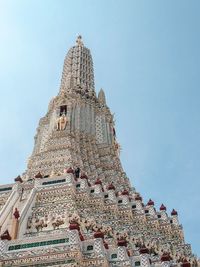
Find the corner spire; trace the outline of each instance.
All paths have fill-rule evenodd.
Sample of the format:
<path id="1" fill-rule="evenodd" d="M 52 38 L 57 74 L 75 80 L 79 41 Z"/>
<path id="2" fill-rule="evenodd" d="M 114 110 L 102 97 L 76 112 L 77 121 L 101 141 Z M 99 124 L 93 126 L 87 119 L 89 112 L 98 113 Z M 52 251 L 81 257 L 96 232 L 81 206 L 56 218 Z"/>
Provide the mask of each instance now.
<path id="1" fill-rule="evenodd" d="M 98 95 L 98 99 L 100 103 L 106 105 L 106 100 L 104 90 L 101 88 Z"/>

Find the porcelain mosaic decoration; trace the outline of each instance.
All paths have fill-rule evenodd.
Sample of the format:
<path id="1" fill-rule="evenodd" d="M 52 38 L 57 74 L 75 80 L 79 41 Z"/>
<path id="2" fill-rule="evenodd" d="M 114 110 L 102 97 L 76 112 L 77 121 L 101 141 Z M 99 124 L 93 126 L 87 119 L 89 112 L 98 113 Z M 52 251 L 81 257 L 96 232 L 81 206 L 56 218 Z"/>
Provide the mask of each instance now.
<path id="1" fill-rule="evenodd" d="M 132 186 L 122 167 L 119 156 L 120 152 L 120 146 L 117 140 L 113 116 L 106 103 L 105 92 L 101 89 L 97 97 L 95 90 L 93 64 L 92 57 L 89 49 L 84 46 L 81 36 L 79 36 L 74 46 L 70 49 L 65 58 L 59 94 L 51 100 L 46 115 L 40 119 L 36 134 L 33 152 L 29 159 L 27 169 L 24 174 L 15 178 L 14 183 L 0 186 L 0 266 L 76 266 L 101 267 L 140 266 L 146 267 L 175 266 L 198 266 L 198 261 L 192 253 L 190 245 L 185 243 L 182 226 L 178 223 L 178 213 L 174 210 L 168 215 L 163 204 L 158 211 L 154 206 L 154 202 L 150 199 L 148 203 L 144 203 L 141 195 Z"/>

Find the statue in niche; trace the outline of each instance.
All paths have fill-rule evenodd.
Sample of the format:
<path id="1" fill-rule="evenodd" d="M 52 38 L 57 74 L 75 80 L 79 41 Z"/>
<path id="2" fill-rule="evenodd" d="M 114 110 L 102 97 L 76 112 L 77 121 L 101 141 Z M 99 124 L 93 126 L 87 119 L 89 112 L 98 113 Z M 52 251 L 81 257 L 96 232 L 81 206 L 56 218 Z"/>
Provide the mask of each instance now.
<path id="1" fill-rule="evenodd" d="M 64 113 L 58 118 L 57 123 L 57 130 L 60 131 L 67 129 L 66 128 L 67 123 L 68 121 L 66 115 Z"/>

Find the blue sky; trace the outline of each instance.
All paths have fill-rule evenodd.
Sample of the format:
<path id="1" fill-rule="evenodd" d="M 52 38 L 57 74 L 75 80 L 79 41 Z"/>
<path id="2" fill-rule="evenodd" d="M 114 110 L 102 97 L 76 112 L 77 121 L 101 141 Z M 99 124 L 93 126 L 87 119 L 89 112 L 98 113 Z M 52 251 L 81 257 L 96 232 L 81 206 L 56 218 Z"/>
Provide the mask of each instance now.
<path id="1" fill-rule="evenodd" d="M 169 213 L 173 207 L 178 210 L 180 220 L 184 227 L 186 241 L 192 244 L 193 252 L 200 255 L 200 214 L 199 210 L 200 200 L 199 190 L 200 186 L 199 176 L 200 172 L 200 94 L 199 88 L 200 80 L 200 18 L 199 14 L 200 6 L 200 1 L 172 0 L 164 1 L 104 0 L 64 1 L 0 0 L 0 97 L 1 101 L 0 110 L 0 183 L 8 183 L 25 170 L 27 159 L 33 149 L 33 139 L 39 119 L 47 110 L 48 103 L 52 96 L 56 95 L 59 89 L 64 57 L 68 49 L 74 44 L 77 34 L 82 34 L 85 45 L 91 49 L 94 62 L 96 88 L 97 92 L 102 87 L 105 91 L 108 104 L 115 115 L 116 121 L 117 136 L 122 148 L 121 158 L 124 168 L 136 189 L 142 193 L 145 203 L 150 197 L 154 200 L 158 208 L 162 202 L 166 205 Z"/>

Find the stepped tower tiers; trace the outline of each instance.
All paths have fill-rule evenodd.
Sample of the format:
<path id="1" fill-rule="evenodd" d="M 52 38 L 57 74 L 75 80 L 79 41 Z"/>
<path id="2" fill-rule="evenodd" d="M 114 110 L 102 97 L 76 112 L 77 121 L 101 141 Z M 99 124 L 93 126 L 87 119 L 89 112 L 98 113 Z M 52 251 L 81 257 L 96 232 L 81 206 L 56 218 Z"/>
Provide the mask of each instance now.
<path id="1" fill-rule="evenodd" d="M 64 62 L 60 91 L 50 102 L 47 113 L 40 121 L 37 130 L 33 152 L 28 162 L 27 170 L 23 175 L 16 177 L 14 183 L 0 186 L 0 266 L 76 266 L 101 267 L 140 266 L 146 267 L 177 266 L 200 266 L 197 258 L 192 254 L 190 245 L 184 242 L 182 226 L 179 224 L 177 211 L 173 210 L 169 216 L 166 211 L 166 207 L 162 204 L 158 211 L 154 206 L 154 201 L 150 200 L 145 204 L 140 194 L 132 187 L 121 165 L 119 157 L 120 147 L 116 138 L 113 117 L 106 103 L 105 93 L 101 88 L 97 97 L 95 91 L 92 57 L 89 50 L 84 45 L 80 35 L 75 44 L 68 52 Z"/>

